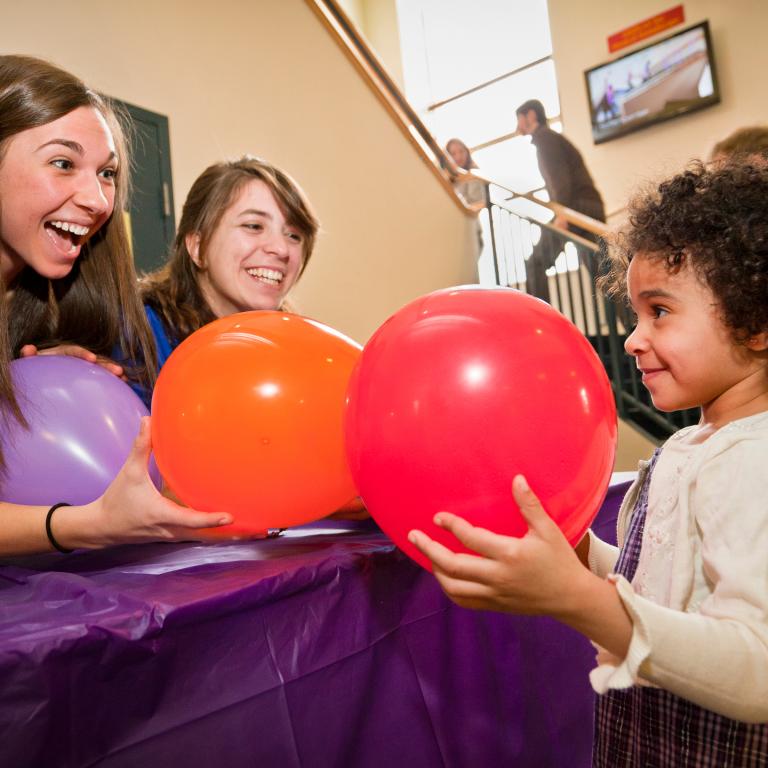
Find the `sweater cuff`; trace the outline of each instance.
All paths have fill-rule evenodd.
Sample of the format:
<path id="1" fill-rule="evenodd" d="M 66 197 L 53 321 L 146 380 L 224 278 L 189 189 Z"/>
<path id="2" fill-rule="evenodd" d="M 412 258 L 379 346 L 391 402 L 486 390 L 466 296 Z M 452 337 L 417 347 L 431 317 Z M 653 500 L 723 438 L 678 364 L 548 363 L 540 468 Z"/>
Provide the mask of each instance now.
<path id="1" fill-rule="evenodd" d="M 598 647 L 598 666 L 590 672 L 590 682 L 597 693 L 602 694 L 612 689 L 624 689 L 636 685 L 648 685 L 648 683 L 640 678 L 639 669 L 651 653 L 651 643 L 648 629 L 635 603 L 636 597 L 631 585 L 624 577 L 611 573 L 607 578 L 615 586 L 624 607 L 629 615 L 633 625 L 632 635 L 626 657 L 621 659 Z"/>

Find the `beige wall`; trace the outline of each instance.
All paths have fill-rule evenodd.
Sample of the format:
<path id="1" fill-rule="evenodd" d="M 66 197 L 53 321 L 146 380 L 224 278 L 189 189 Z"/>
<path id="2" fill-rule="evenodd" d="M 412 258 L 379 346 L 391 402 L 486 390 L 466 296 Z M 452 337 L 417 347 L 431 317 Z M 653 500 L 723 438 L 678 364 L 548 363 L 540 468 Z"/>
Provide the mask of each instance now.
<path id="1" fill-rule="evenodd" d="M 65 9 L 55 0 L 30 0 L 4 4 L 0 32 L 0 50 L 49 58 L 110 95 L 169 116 L 177 214 L 192 180 L 210 162 L 248 152 L 264 156 L 290 172 L 304 186 L 324 225 L 315 256 L 296 293 L 298 308 L 363 342 L 386 317 L 412 298 L 440 287 L 477 280 L 473 260 L 474 222 L 459 210 L 303 0 L 220 0 L 215 3 L 138 1 L 114 4 L 96 0 L 77 0 Z"/>
<path id="2" fill-rule="evenodd" d="M 609 213 L 624 206 L 631 191 L 639 184 L 678 170 L 691 158 L 706 156 L 713 144 L 739 126 L 759 122 L 768 122 L 768 108 L 762 78 L 768 67 L 768 46 L 765 41 L 765 31 L 768 26 L 768 4 L 762 0 L 688 0 L 684 5 L 686 20 L 677 30 L 708 18 L 710 24 L 722 99 L 719 105 L 651 127 L 598 146 L 592 143 L 588 106 L 583 71 L 610 58 L 607 47 L 607 36 L 673 6 L 669 0 L 593 0 L 578 3 L 571 0 L 549 0 L 552 39 L 561 100 L 565 134 L 579 147 L 604 197 Z"/>
<path id="3" fill-rule="evenodd" d="M 339 0 L 339 4 L 347 15 L 357 28 L 361 30 L 365 29 L 365 0 Z"/>
<path id="4" fill-rule="evenodd" d="M 639 460 L 646 460 L 650 458 L 657 444 L 625 422 L 619 419 L 618 426 L 617 447 L 615 460 L 614 471 L 637 471 Z"/>
<path id="5" fill-rule="evenodd" d="M 396 0 L 339 0 L 339 3 L 375 52 L 379 60 L 386 68 L 388 73 L 403 91 L 404 83 Z"/>
<path id="6" fill-rule="evenodd" d="M 656 0 L 594 0 L 578 3 L 567 0 L 549 0 L 550 20 L 565 134 L 579 147 L 606 201 L 607 211 L 613 212 L 623 208 L 632 191 L 641 185 L 677 171 L 692 158 L 707 156 L 713 144 L 739 126 L 768 122 L 768 103 L 761 82 L 762 73 L 768 69 L 768 49 L 763 36 L 768 23 L 768 4 L 760 0 L 690 0 L 684 4 L 686 22 L 674 29 L 680 29 L 705 19 L 709 19 L 722 100 L 719 105 L 645 129 L 598 146 L 592 144 L 589 113 L 583 71 L 610 58 L 607 48 L 607 36 L 670 7 L 675 3 Z M 620 423 L 616 470 L 635 470 L 637 458 L 648 458 L 653 445 L 629 426 Z"/>
<path id="7" fill-rule="evenodd" d="M 403 91 L 404 81 L 402 67 L 402 60 L 396 3 L 395 0 L 365 0 L 365 33 L 382 62 L 387 68 L 390 75 Z"/>
<path id="8" fill-rule="evenodd" d="M 126 6 L 79 0 L 70 9 L 66 35 L 59 24 L 42 20 L 61 18 L 61 4 L 48 0 L 5 4 L 0 32 L 0 50 L 43 56 L 75 72 L 101 91 L 169 116 L 177 212 L 192 181 L 209 162 L 251 151 L 268 158 L 294 175 L 305 188 L 322 218 L 323 230 L 314 259 L 296 293 L 300 309 L 363 342 L 388 315 L 416 296 L 444 286 L 474 281 L 475 225 L 455 205 L 303 0 L 220 0 L 217 4 L 138 0 Z M 568 0 L 550 0 L 566 130 L 584 151 L 604 190 L 616 201 L 623 200 L 623 190 L 646 172 L 648 156 L 675 158 L 707 145 L 734 125 L 760 117 L 759 92 L 750 93 L 747 61 L 764 62 L 767 53 L 754 42 L 758 32 L 741 20 L 726 20 L 714 1 L 686 4 L 691 20 L 705 16 L 712 18 L 725 105 L 595 148 L 591 144 L 581 69 L 605 59 L 605 35 L 661 8 L 644 0 L 614 3 L 571 4 Z M 651 444 L 622 427 L 616 469 L 633 469 L 638 456 L 648 456 Z M 369 25 L 367 36 L 391 39 L 391 15 L 380 29 Z M 739 55 L 741 33 L 751 42 L 749 56 Z M 356 0 L 363 17 L 374 0 Z"/>

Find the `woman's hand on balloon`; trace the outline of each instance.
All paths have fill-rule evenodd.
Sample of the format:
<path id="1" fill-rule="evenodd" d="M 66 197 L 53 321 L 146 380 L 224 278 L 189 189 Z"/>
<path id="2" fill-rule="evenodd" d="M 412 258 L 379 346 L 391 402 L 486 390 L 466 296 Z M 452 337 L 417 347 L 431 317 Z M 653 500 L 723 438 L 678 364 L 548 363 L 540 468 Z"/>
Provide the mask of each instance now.
<path id="1" fill-rule="evenodd" d="M 142 420 L 139 434 L 134 443 L 131 453 L 116 478 L 98 500 L 82 508 L 81 516 L 73 510 L 69 515 L 61 515 L 56 537 L 68 547 L 101 547 L 124 543 L 134 543 L 161 540 L 196 539 L 196 529 L 225 526 L 232 522 L 232 516 L 225 513 L 204 513 L 181 507 L 158 492 L 146 470 L 151 449 L 150 419 L 146 416 Z"/>
<path id="2" fill-rule="evenodd" d="M 462 607 L 532 615 L 548 615 L 562 619 L 578 601 L 579 591 L 586 579 L 597 579 L 581 563 L 561 531 L 544 510 L 522 476 L 517 476 L 512 484 L 514 497 L 530 529 L 523 538 L 503 536 L 472 525 L 462 518 L 443 512 L 435 516 L 435 524 L 453 534 L 464 546 L 477 554 L 455 553 L 419 531 L 411 531 L 409 539 L 432 563 L 435 576 L 448 596 Z"/>
<path id="3" fill-rule="evenodd" d="M 31 357 L 37 355 L 59 355 L 75 357 L 99 365 L 109 372 L 125 381 L 127 380 L 123 367 L 106 357 L 97 355 L 93 352 L 77 345 L 71 344 L 64 344 L 44 349 L 38 349 L 34 344 L 27 344 L 22 347 L 20 351 L 20 357 Z"/>
<path id="4" fill-rule="evenodd" d="M 200 541 L 209 542 L 251 540 L 257 540 L 271 538 L 276 538 L 283 529 L 266 529 L 244 533 L 240 531 L 236 533 L 228 532 L 226 525 L 222 528 L 208 528 L 202 531 L 197 532 L 193 535 L 187 534 L 187 538 L 193 538 Z M 177 505 L 189 509 L 189 508 L 177 494 L 164 482 L 161 491 L 162 496 Z"/>

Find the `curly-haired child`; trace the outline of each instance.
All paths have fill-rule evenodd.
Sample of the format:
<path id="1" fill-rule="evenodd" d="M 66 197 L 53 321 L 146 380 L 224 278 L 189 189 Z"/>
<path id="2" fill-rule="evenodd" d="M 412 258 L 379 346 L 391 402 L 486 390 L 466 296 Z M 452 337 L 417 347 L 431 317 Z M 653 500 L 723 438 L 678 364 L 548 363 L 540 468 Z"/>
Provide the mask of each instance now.
<path id="1" fill-rule="evenodd" d="M 598 666 L 590 675 L 598 695 L 593 762 L 595 766 L 768 766 L 768 348 L 768 168 L 735 164 L 722 167 L 694 166 L 635 203 L 628 228 L 612 254 L 612 270 L 605 282 L 608 291 L 627 295 L 638 322 L 625 343 L 657 408 L 665 411 L 701 407 L 700 423 L 675 433 L 642 468 L 618 515 L 619 550 L 589 534 L 573 551 L 521 475 L 513 483 L 513 495 L 530 527 L 522 540 L 500 536 L 444 512 L 434 520 L 478 555 L 455 554 L 416 530 L 410 539 L 432 562 L 440 585 L 455 602 L 467 607 L 552 616 L 582 632 L 598 647 Z"/>

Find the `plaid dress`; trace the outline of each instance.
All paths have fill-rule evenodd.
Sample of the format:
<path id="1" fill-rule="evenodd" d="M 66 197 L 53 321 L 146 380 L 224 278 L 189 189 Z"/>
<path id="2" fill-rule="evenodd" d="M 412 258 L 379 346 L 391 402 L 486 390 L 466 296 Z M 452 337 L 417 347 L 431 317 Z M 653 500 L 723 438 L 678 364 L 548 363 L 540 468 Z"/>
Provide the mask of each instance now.
<path id="1" fill-rule="evenodd" d="M 662 689 L 642 686 L 635 686 L 625 690 L 613 690 L 596 698 L 593 768 L 768 768 L 768 724 L 751 724 L 733 720 L 710 711 Z M 648 503 L 648 493 L 651 475 L 660 451 L 658 448 L 652 459 L 631 517 L 625 541 L 614 571 L 631 582 L 638 564 Z"/>

